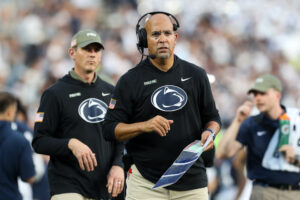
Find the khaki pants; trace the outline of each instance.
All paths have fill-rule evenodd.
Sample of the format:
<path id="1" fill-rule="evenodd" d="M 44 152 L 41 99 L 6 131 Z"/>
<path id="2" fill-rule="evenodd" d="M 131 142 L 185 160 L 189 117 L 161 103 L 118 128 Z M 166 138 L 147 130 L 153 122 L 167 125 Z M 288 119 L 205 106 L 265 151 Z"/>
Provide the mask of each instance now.
<path id="1" fill-rule="evenodd" d="M 65 193 L 61 194 L 55 195 L 51 197 L 51 200 L 95 200 L 93 199 L 86 198 L 81 195 L 77 193 Z"/>
<path id="2" fill-rule="evenodd" d="M 159 188 L 152 190 L 152 188 L 154 185 L 153 183 L 147 180 L 140 174 L 135 165 L 131 165 L 132 171 L 132 173 L 128 176 L 126 181 L 127 185 L 126 196 L 126 200 L 208 200 L 208 191 L 207 187 L 198 189 L 183 191 L 178 191 L 168 190 L 164 188 Z"/>
<path id="3" fill-rule="evenodd" d="M 300 190 L 282 190 L 271 187 L 266 187 L 258 185 L 254 185 L 252 191 L 251 195 L 250 200 L 295 200 L 300 198 Z"/>

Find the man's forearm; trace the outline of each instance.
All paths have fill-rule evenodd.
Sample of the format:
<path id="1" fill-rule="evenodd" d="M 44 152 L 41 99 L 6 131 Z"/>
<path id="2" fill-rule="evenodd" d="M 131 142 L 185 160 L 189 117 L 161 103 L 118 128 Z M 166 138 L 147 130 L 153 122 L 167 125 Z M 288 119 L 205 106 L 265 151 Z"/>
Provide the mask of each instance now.
<path id="1" fill-rule="evenodd" d="M 207 123 L 205 127 L 205 129 L 208 129 L 214 132 L 215 132 L 216 136 L 220 130 L 220 124 L 214 121 L 211 121 Z"/>
<path id="2" fill-rule="evenodd" d="M 70 152 L 68 148 L 69 139 L 67 138 L 57 138 L 40 134 L 36 133 L 35 132 L 35 136 L 32 142 L 32 145 L 35 151 L 36 152 L 42 154 L 49 155 L 62 156 L 69 155 Z"/>
<path id="3" fill-rule="evenodd" d="M 127 140 L 137 136 L 144 132 L 142 132 L 142 130 L 143 122 L 136 122 L 138 123 L 127 124 L 123 123 L 119 123 L 115 128 L 115 136 L 116 140 L 121 141 Z"/>
<path id="4" fill-rule="evenodd" d="M 122 159 L 124 154 L 124 149 L 125 147 L 123 142 L 115 141 L 114 145 L 115 149 L 114 152 L 113 165 L 116 165 L 121 167 L 124 168 L 124 164 Z"/>
<path id="5" fill-rule="evenodd" d="M 240 127 L 241 123 L 237 118 L 235 118 L 231 125 L 228 128 L 225 132 L 223 136 L 218 145 L 216 153 L 217 158 L 221 159 L 226 158 L 232 157 L 238 150 L 242 148 L 242 145 L 237 141 L 236 140 L 237 134 Z"/>

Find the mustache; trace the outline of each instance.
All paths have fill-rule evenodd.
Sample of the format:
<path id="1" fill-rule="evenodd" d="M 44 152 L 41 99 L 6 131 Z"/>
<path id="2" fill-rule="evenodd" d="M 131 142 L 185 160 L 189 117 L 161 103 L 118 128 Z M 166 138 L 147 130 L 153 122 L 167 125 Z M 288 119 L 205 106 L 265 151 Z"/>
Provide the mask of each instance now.
<path id="1" fill-rule="evenodd" d="M 158 45 L 157 47 L 158 49 L 163 48 L 165 48 L 169 49 L 169 46 L 167 45 L 168 46 L 164 45 Z"/>

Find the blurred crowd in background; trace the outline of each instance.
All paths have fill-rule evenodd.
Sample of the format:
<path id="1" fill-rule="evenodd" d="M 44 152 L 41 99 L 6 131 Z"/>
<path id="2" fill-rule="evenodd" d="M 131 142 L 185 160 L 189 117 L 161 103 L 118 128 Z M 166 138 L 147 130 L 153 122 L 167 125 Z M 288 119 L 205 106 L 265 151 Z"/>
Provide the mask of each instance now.
<path id="1" fill-rule="evenodd" d="M 100 72 L 101 76 L 115 84 L 119 77 L 139 62 L 141 57 L 136 48 L 136 40 L 135 26 L 140 16 L 144 13 L 159 10 L 169 12 L 176 16 L 180 23 L 179 34 L 175 51 L 178 56 L 202 67 L 216 79 L 211 79 L 214 96 L 220 113 L 224 129 L 228 126 L 233 118 L 237 107 L 245 100 L 249 98 L 246 93 L 257 76 L 264 73 L 272 73 L 280 78 L 284 84 L 283 103 L 289 106 L 300 107 L 300 86 L 299 82 L 300 72 L 300 0 L 294 0 L 161 0 L 7 0 L 0 0 L 0 89 L 11 91 L 18 96 L 28 111 L 29 124 L 33 127 L 33 122 L 41 94 L 44 90 L 69 71 L 73 66 L 68 54 L 72 35 L 80 29 L 93 29 L 100 33 L 105 47 L 103 54 Z"/>

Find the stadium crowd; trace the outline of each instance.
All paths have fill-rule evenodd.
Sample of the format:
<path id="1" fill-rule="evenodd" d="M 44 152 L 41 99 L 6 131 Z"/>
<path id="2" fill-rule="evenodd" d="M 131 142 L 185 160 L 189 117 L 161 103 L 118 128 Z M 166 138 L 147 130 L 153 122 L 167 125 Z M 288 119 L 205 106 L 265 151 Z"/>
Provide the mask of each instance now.
<path id="1" fill-rule="evenodd" d="M 245 92 L 255 78 L 264 73 L 271 73 L 279 77 L 283 82 L 284 87 L 283 102 L 289 106 L 300 107 L 300 86 L 298 82 L 300 74 L 300 23 L 300 2 L 296 0 L 283 1 L 279 0 L 219 0 L 215 1 L 205 0 L 149 0 L 69 0 L 54 0 L 50 1 L 36 0 L 0 0 L 0 89 L 12 91 L 23 103 L 27 108 L 30 126 L 33 126 L 34 118 L 42 92 L 72 68 L 72 63 L 67 51 L 71 42 L 71 36 L 80 29 L 93 29 L 98 31 L 102 38 L 105 48 L 101 65 L 101 76 L 115 84 L 120 76 L 140 61 L 141 57 L 136 47 L 136 37 L 135 28 L 137 20 L 143 13 L 155 10 L 164 10 L 174 14 L 182 25 L 179 30 L 179 39 L 175 51 L 178 56 L 203 67 L 212 77 L 212 87 L 217 106 L 219 110 L 224 128 L 228 126 L 233 118 L 237 107 L 248 98 Z"/>

